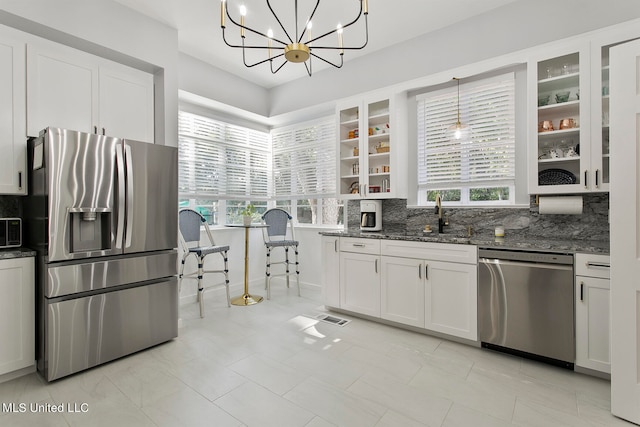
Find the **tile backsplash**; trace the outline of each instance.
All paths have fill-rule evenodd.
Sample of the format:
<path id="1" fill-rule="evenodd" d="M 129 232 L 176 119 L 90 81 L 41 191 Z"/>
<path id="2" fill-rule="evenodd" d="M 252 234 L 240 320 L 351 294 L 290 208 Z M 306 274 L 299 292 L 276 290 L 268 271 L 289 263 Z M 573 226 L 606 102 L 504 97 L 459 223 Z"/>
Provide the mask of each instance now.
<path id="1" fill-rule="evenodd" d="M 4 217 L 6 218 L 13 217 L 22 218 L 22 201 L 20 196 L 0 196 L 0 217 Z"/>
<path id="2" fill-rule="evenodd" d="M 496 226 L 504 226 L 506 236 L 512 235 L 522 237 L 548 238 L 555 240 L 575 239 L 586 240 L 609 241 L 609 224 L 608 220 L 609 200 L 609 193 L 583 194 L 583 213 L 579 215 L 540 215 L 535 201 L 535 197 L 531 197 L 530 206 L 522 208 L 466 208 L 444 207 L 443 210 L 449 221 L 449 225 L 445 229 L 446 234 L 466 236 L 470 225 L 474 234 L 492 236 Z M 406 199 L 383 199 L 383 234 L 421 234 L 425 225 L 430 224 L 432 228 L 437 231 L 438 220 L 433 208 L 408 208 Z M 360 209 L 360 200 L 349 200 L 348 205 L 348 230 L 359 231 Z"/>

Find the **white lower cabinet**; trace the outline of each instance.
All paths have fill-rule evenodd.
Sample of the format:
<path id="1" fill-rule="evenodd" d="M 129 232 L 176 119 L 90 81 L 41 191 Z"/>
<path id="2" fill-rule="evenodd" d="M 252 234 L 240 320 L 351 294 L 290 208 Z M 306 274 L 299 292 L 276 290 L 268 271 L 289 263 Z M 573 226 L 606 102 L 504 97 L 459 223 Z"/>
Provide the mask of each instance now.
<path id="1" fill-rule="evenodd" d="M 474 341 L 477 340 L 477 246 L 393 240 L 339 237 L 339 308 L 395 322 Z M 323 253 L 325 276 L 325 304 L 336 307 L 334 298 L 335 290 L 328 279 L 333 274 L 330 270 L 335 268 L 335 242 L 329 239 L 323 239 Z"/>
<path id="2" fill-rule="evenodd" d="M 35 297 L 34 258 L 30 257 L 0 260 L 0 343 L 0 375 L 35 365 Z"/>
<path id="3" fill-rule="evenodd" d="M 323 300 L 325 305 L 336 307 L 340 307 L 340 272 L 339 268 L 340 262 L 339 241 L 339 237 L 333 236 L 322 236 L 321 240 L 322 248 L 321 253 L 323 269 L 322 270 Z"/>
<path id="4" fill-rule="evenodd" d="M 381 318 L 388 320 L 421 328 L 425 327 L 425 285 L 423 277 L 425 263 L 421 260 L 395 257 L 383 256 L 381 260 L 381 270 L 382 274 L 381 287 Z"/>
<path id="5" fill-rule="evenodd" d="M 380 276 L 379 272 L 380 256 L 378 255 L 346 252 L 340 252 L 340 308 L 380 318 Z"/>
<path id="6" fill-rule="evenodd" d="M 610 300 L 609 257 L 602 255 L 576 254 L 576 350 L 576 366 L 607 373 L 611 373 L 610 358 Z"/>
<path id="7" fill-rule="evenodd" d="M 428 261 L 426 265 L 425 280 L 425 328 L 450 335 L 471 340 L 477 340 L 477 264 L 464 264 L 435 261 Z"/>

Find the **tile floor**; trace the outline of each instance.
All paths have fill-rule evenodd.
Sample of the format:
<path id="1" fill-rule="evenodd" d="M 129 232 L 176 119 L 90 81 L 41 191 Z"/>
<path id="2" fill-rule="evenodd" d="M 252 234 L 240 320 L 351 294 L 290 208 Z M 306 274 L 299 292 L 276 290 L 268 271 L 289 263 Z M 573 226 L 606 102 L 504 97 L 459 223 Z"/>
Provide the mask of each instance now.
<path id="1" fill-rule="evenodd" d="M 88 412 L 38 413 L 1 411 L 1 426 L 300 426 L 318 427 L 329 426 L 466 426 L 632 426 L 610 415 L 610 387 L 607 381 L 522 359 L 357 319 L 342 328 L 306 317 L 323 311 L 319 295 L 308 289 L 303 289 L 303 297 L 274 283 L 271 300 L 251 307 L 226 307 L 222 299 L 210 294 L 206 302 L 206 319 L 199 319 L 196 303 L 181 307 L 183 322 L 178 338 L 165 344 L 47 385 L 35 373 L 0 385 L 0 403 L 25 403 L 62 404 L 81 409 L 87 403 Z"/>

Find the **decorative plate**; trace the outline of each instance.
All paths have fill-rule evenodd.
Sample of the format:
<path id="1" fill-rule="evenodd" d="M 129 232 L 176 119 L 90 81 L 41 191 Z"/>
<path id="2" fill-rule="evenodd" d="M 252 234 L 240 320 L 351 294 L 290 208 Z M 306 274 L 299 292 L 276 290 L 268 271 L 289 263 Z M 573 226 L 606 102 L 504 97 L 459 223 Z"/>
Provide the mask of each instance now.
<path id="1" fill-rule="evenodd" d="M 552 185 L 575 184 L 577 181 L 576 176 L 570 172 L 562 169 L 549 169 L 540 171 L 538 175 L 539 185 Z"/>

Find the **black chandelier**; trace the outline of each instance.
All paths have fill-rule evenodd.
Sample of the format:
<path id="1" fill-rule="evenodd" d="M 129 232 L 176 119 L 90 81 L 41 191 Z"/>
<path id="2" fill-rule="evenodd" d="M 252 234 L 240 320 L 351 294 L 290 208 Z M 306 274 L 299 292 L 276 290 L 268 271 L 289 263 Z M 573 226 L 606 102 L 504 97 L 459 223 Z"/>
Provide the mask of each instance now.
<path id="1" fill-rule="evenodd" d="M 221 24 L 223 41 L 230 47 L 242 49 L 244 66 L 251 67 L 269 62 L 272 74 L 277 73 L 287 62 L 298 63 L 304 63 L 308 76 L 312 75 L 311 57 L 316 58 L 336 68 L 342 68 L 344 50 L 361 50 L 368 44 L 368 0 L 355 0 L 360 2 L 360 10 L 356 17 L 345 25 L 338 24 L 336 28 L 315 37 L 311 36 L 312 20 L 319 6 L 320 0 L 316 0 L 315 6 L 306 21 L 304 28 L 300 31 L 298 20 L 298 0 L 294 0 L 295 35 L 287 29 L 272 7 L 270 0 L 265 0 L 268 7 L 275 20 L 284 33 L 286 40 L 275 38 L 271 29 L 265 33 L 256 30 L 246 25 L 245 20 L 247 9 L 243 3 L 239 7 L 239 22 L 233 18 L 229 11 L 226 0 L 221 0 Z M 360 20 L 364 15 L 365 35 L 365 42 L 360 46 L 344 46 L 343 39 L 343 31 Z M 240 29 L 241 44 L 233 44 L 228 41 L 225 35 L 226 23 L 227 18 L 233 24 Z M 246 49 L 256 49 L 266 51 L 268 57 L 253 63 L 247 63 Z M 249 44 L 245 43 L 247 31 L 263 38 L 263 43 Z M 337 34 L 336 44 L 319 45 L 318 42 L 323 42 L 325 38 Z M 330 52 L 336 52 L 339 57 L 339 61 L 334 62 L 322 56 Z M 305 35 L 307 40 L 303 42 Z"/>

